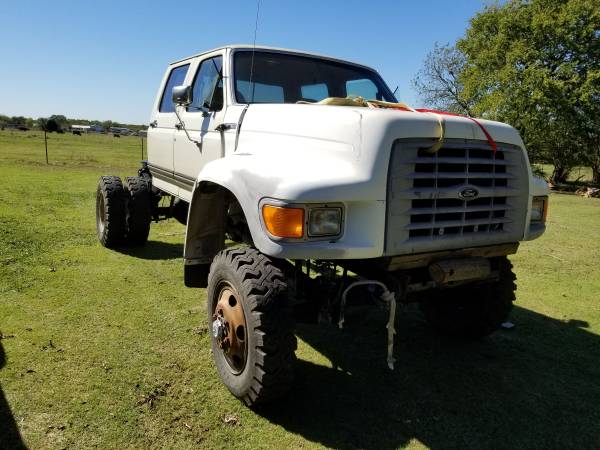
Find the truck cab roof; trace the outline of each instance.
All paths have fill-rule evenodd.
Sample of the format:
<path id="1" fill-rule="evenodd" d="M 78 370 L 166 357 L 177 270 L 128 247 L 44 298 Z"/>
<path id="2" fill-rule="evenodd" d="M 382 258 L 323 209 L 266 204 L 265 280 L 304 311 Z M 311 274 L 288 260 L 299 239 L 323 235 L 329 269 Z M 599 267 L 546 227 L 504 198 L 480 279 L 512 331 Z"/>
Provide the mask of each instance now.
<path id="1" fill-rule="evenodd" d="M 251 44 L 231 44 L 218 47 L 189 56 L 172 62 L 170 65 L 174 65 L 197 57 L 217 51 L 226 49 L 235 50 L 250 50 L 263 51 L 287 53 L 306 56 L 315 58 L 320 58 L 366 68 L 370 70 L 374 70 L 374 68 L 355 62 L 317 53 L 299 50 L 275 47 L 258 45 L 255 46 Z"/>

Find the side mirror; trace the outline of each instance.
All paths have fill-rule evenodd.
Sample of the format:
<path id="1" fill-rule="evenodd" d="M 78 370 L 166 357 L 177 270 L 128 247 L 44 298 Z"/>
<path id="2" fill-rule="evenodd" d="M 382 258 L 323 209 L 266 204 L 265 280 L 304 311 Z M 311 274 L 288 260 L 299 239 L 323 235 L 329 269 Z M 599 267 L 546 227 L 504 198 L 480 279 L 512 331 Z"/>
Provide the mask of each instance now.
<path id="1" fill-rule="evenodd" d="M 183 106 L 187 106 L 191 104 L 193 100 L 193 94 L 191 86 L 180 85 L 182 86 L 175 86 L 172 91 L 172 100 L 175 105 Z"/>

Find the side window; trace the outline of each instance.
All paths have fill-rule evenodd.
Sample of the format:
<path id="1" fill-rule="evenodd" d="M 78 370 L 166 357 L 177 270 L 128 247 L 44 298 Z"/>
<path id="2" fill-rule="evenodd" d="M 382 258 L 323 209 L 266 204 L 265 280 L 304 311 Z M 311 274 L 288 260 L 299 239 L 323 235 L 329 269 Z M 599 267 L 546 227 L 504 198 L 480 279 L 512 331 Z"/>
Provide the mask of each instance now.
<path id="1" fill-rule="evenodd" d="M 346 86 L 347 96 L 359 96 L 367 100 L 381 100 L 382 96 L 378 91 L 377 86 L 371 80 L 367 79 L 359 79 L 357 80 L 351 80 L 346 82 Z"/>
<path id="2" fill-rule="evenodd" d="M 327 85 L 324 83 L 318 83 L 320 84 L 305 85 L 301 87 L 301 94 L 302 100 L 317 101 L 323 100 L 325 98 L 329 97 Z"/>
<path id="3" fill-rule="evenodd" d="M 174 105 L 172 101 L 172 91 L 175 86 L 178 86 L 183 84 L 190 64 L 186 64 L 172 69 L 163 92 L 159 108 L 159 112 L 166 112 L 164 113 L 174 112 Z"/>
<path id="4" fill-rule="evenodd" d="M 223 92 L 222 69 L 222 57 L 218 56 L 201 62 L 196 75 L 193 85 L 193 103 L 188 107 L 188 111 L 198 110 L 201 108 L 206 108 L 212 111 L 220 111 L 223 107 Z"/>

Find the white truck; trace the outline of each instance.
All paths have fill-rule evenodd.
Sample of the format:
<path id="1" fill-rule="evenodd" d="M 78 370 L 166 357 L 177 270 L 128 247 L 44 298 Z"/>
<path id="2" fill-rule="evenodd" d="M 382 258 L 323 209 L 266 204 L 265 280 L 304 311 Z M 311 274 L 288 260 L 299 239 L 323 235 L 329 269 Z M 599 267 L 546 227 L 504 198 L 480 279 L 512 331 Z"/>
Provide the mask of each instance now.
<path id="1" fill-rule="evenodd" d="M 208 320 L 215 362 L 221 379 L 233 394 L 250 406 L 277 398 L 291 386 L 295 356 L 294 313 L 299 310 L 315 320 L 343 323 L 346 304 L 379 296 L 389 308 L 388 333 L 388 365 L 392 368 L 395 302 L 419 302 L 427 320 L 439 332 L 477 339 L 493 332 L 506 320 L 514 300 L 515 280 L 507 255 L 517 252 L 520 241 L 536 239 L 544 232 L 549 189 L 543 180 L 533 176 L 523 142 L 515 129 L 502 123 L 409 108 L 399 103 L 377 72 L 366 66 L 325 56 L 283 49 L 237 45 L 219 48 L 175 62 L 168 67 L 154 103 L 148 135 L 148 157 L 136 177 L 128 177 L 124 184 L 116 176 L 102 176 L 98 185 L 96 215 L 99 240 L 106 248 L 145 243 L 151 221 L 173 217 L 187 225 L 183 258 L 185 284 L 190 287 L 207 287 Z"/>

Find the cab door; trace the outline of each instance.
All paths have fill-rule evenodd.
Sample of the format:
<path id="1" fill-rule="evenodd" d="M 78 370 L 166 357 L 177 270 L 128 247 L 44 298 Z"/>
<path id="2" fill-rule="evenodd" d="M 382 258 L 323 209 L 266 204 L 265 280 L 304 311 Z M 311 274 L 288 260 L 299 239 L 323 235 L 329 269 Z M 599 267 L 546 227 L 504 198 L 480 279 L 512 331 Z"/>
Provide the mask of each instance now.
<path id="1" fill-rule="evenodd" d="M 179 195 L 182 199 L 191 200 L 193 185 L 200 171 L 208 162 L 224 156 L 224 146 L 223 125 L 225 114 L 223 71 L 223 52 L 203 56 L 197 67 L 192 83 L 192 103 L 187 106 L 177 106 L 179 114 L 185 127 L 185 131 L 181 126 L 177 127 L 174 133 L 174 177 L 179 186 Z M 192 142 L 186 134 L 186 130 L 192 139 L 199 143 Z"/>
<path id="2" fill-rule="evenodd" d="M 148 131 L 147 141 L 148 145 L 148 163 L 153 176 L 153 184 L 162 189 L 172 194 L 177 195 L 177 187 L 173 182 L 174 163 L 173 156 L 173 143 L 175 127 L 178 123 L 175 113 L 175 107 L 172 101 L 172 88 L 184 84 L 190 66 L 189 62 L 172 67 L 168 72 L 162 84 L 162 91 L 157 98 Z"/>

